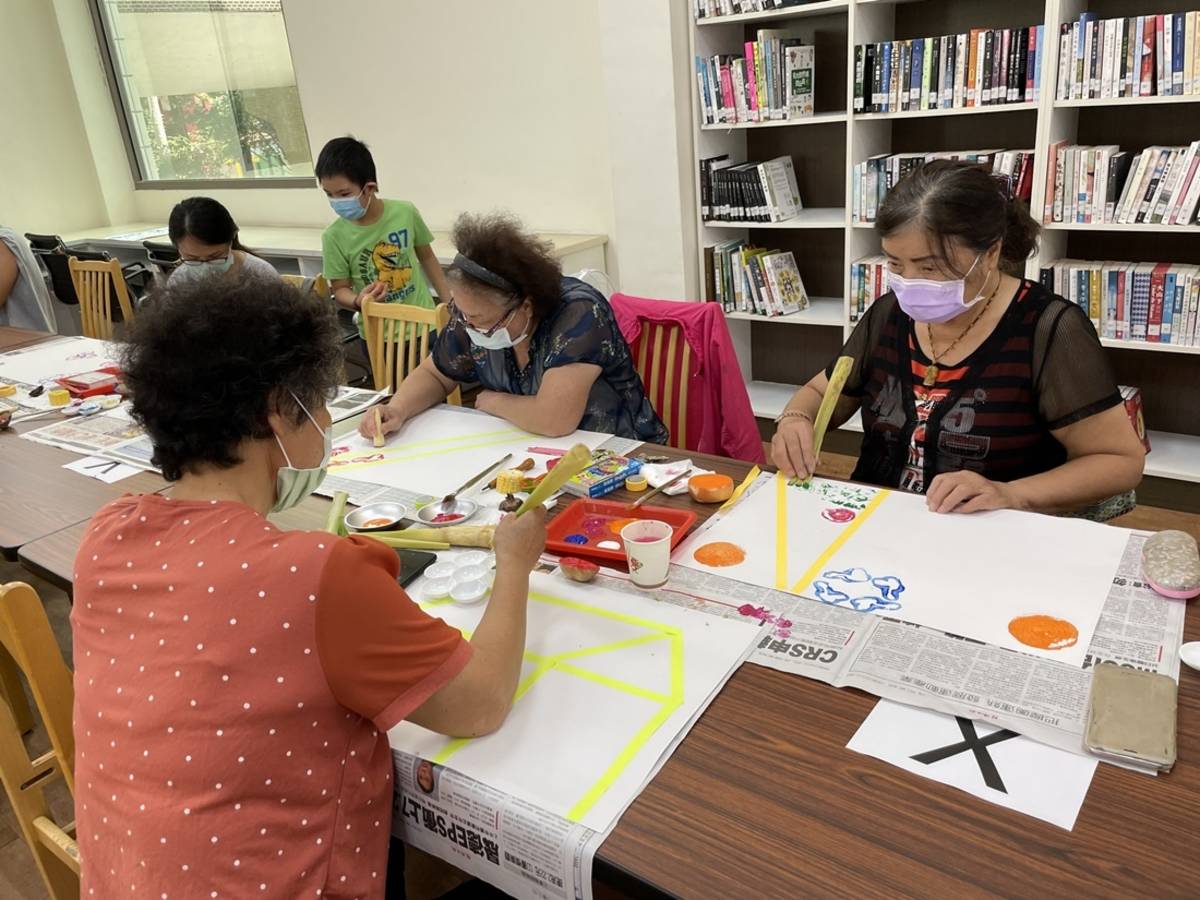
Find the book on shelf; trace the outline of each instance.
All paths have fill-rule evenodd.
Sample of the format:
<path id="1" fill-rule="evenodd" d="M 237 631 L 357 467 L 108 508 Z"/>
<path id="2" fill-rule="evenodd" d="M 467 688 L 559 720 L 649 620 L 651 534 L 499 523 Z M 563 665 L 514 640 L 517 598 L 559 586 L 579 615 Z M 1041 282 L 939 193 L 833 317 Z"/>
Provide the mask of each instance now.
<path id="1" fill-rule="evenodd" d="M 697 21 L 704 19 L 717 19 L 722 17 L 760 12 L 769 12 L 812 2 L 814 0 L 693 0 L 693 8 L 694 16 Z"/>
<path id="2" fill-rule="evenodd" d="M 1095 13 L 1084 11 L 1076 21 L 1060 24 L 1059 40 L 1060 60 L 1055 98 L 1059 100 L 1073 100 L 1157 96 L 1200 95 L 1200 11 L 1156 14 L 1098 19 Z"/>
<path id="3" fill-rule="evenodd" d="M 741 312 L 771 317 L 790 315 L 808 308 L 809 300 L 793 252 L 758 248 L 741 239 L 722 242 L 705 249 L 706 273 L 706 299 L 720 304 L 725 312 Z"/>
<path id="4" fill-rule="evenodd" d="M 855 113 L 890 113 L 1033 102 L 1039 98 L 1041 82 L 1039 69 L 1045 46 L 1044 25 L 1032 25 L 1021 28 L 993 29 L 976 28 L 959 34 L 857 45 L 854 51 L 854 94 L 852 107 Z"/>
<path id="5" fill-rule="evenodd" d="M 859 321 L 873 302 L 888 291 L 889 272 L 887 259 L 883 256 L 873 256 L 858 260 L 851 264 L 850 302 L 849 319 L 851 323 Z"/>
<path id="6" fill-rule="evenodd" d="M 1040 279 L 1045 287 L 1080 307 L 1088 316 L 1100 337 L 1112 340 L 1157 343 L 1185 346 L 1200 346 L 1200 330 L 1196 327 L 1200 313 L 1200 266 L 1162 262 L 1139 263 L 1069 259 L 1061 259 L 1040 270 Z"/>
<path id="7" fill-rule="evenodd" d="M 879 205 L 888 191 L 903 178 L 926 163 L 938 159 L 954 159 L 982 165 L 1006 179 L 1008 196 L 1029 202 L 1032 194 L 1034 151 L 1029 149 L 1019 150 L 986 149 L 982 150 L 881 154 L 871 157 L 855 166 L 852 181 L 852 221 L 858 223 L 874 223 Z"/>
<path id="8" fill-rule="evenodd" d="M 743 43 L 742 55 L 724 54 L 695 58 L 697 88 L 703 125 L 713 126 L 788 120 L 814 115 L 815 48 L 784 29 L 759 29 L 754 40 Z"/>
<path id="9" fill-rule="evenodd" d="M 1184 147 L 1150 146 L 1136 153 L 1121 150 L 1116 145 L 1086 146 L 1055 142 L 1048 149 L 1046 188 L 1042 214 L 1046 223 L 1190 225 L 1195 221 L 1200 200 L 1200 139 Z"/>
<path id="10" fill-rule="evenodd" d="M 760 162 L 732 163 L 726 155 L 702 159 L 699 163 L 701 214 L 704 221 L 780 222 L 795 218 L 803 208 L 791 157 L 783 156 Z"/>

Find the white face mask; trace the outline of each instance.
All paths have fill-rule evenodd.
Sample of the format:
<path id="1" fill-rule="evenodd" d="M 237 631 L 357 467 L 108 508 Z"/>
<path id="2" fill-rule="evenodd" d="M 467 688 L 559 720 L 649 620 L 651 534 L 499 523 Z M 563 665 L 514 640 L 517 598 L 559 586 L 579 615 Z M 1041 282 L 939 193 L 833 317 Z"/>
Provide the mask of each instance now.
<path id="1" fill-rule="evenodd" d="M 324 442 L 324 454 L 319 466 L 304 468 L 296 468 L 291 465 L 290 458 L 278 435 L 274 436 L 285 458 L 286 465 L 278 470 L 276 478 L 276 499 L 271 512 L 281 512 L 294 507 L 318 488 L 326 474 L 332 451 L 332 426 L 322 429 L 304 406 L 292 392 L 292 396 L 315 428 L 322 433 Z"/>
<path id="2" fill-rule="evenodd" d="M 507 329 L 507 325 L 499 328 L 493 333 L 489 335 L 479 331 L 467 325 L 466 332 L 469 338 L 474 345 L 483 349 L 499 351 L 514 347 L 526 339 L 528 335 L 531 319 L 527 318 L 525 329 L 518 338 L 512 338 Z M 515 313 L 514 309 L 506 319 L 510 317 Z"/>
<path id="3" fill-rule="evenodd" d="M 232 268 L 235 258 L 232 249 L 226 257 L 213 260 L 181 260 L 181 264 L 177 270 L 177 277 L 192 279 L 210 275 L 227 273 Z"/>

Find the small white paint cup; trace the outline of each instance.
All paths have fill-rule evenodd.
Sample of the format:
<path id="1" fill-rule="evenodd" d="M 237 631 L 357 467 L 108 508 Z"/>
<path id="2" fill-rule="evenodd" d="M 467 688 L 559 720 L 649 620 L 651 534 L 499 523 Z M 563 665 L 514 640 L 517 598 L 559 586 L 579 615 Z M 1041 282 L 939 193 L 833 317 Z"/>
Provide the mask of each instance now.
<path id="1" fill-rule="evenodd" d="M 625 526 L 620 533 L 623 542 L 632 582 L 637 586 L 645 588 L 659 587 L 667 581 L 673 530 L 669 524 L 658 520 L 639 520 Z"/>

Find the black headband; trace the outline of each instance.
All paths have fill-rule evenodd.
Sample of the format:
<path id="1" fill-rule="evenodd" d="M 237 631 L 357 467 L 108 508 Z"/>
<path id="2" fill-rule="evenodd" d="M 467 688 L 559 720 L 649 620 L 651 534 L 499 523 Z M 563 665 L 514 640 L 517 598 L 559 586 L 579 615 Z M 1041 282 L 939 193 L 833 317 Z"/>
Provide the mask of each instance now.
<path id="1" fill-rule="evenodd" d="M 519 296 L 520 292 L 512 282 L 500 275 L 491 271 L 460 253 L 454 258 L 453 266 L 475 279 L 514 296 Z"/>

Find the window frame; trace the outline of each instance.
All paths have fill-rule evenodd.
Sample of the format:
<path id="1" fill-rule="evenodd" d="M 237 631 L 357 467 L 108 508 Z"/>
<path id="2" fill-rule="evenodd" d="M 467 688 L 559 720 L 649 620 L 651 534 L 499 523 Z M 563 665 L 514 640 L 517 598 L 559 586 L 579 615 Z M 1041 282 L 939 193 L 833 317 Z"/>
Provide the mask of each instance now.
<path id="1" fill-rule="evenodd" d="M 259 189 L 311 189 L 319 185 L 315 176 L 254 177 L 202 179 L 149 179 L 145 177 L 134 143 L 127 115 L 127 108 L 100 6 L 101 0 L 88 0 L 87 6 L 91 15 L 100 57 L 130 170 L 135 190 Z"/>

